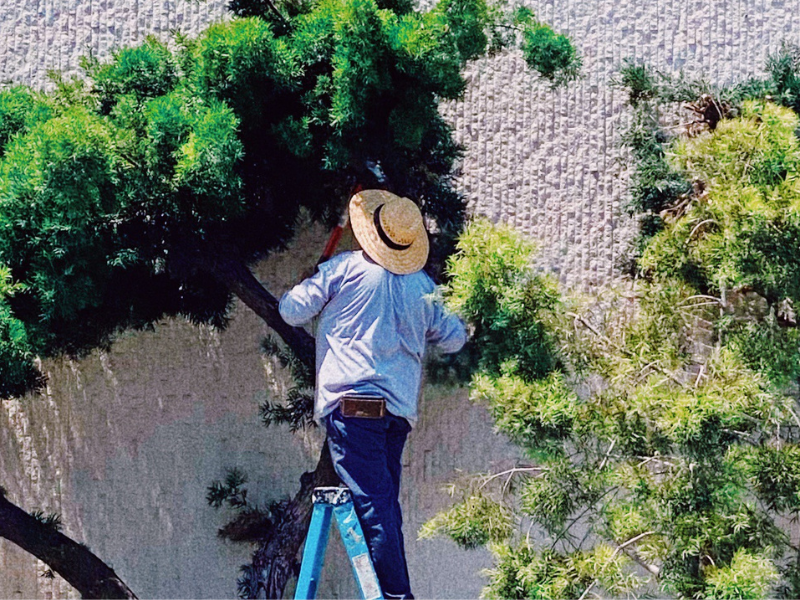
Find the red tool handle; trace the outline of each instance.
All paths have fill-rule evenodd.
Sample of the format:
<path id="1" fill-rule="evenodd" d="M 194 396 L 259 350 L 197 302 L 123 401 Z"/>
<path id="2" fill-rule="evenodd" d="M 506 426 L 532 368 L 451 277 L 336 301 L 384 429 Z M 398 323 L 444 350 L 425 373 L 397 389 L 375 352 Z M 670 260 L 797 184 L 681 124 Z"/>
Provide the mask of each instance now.
<path id="1" fill-rule="evenodd" d="M 324 262 L 330 259 L 335 252 L 342 237 L 344 229 L 347 225 L 349 218 L 348 208 L 346 207 L 339 223 L 333 229 L 322 253 L 316 264 L 317 267 Z M 350 196 L 351 197 L 364 189 L 361 184 L 356 184 Z"/>
<path id="2" fill-rule="evenodd" d="M 332 231 L 325 247 L 316 265 L 318 265 L 330 259 L 333 255 L 342 237 L 344 227 L 340 222 Z"/>

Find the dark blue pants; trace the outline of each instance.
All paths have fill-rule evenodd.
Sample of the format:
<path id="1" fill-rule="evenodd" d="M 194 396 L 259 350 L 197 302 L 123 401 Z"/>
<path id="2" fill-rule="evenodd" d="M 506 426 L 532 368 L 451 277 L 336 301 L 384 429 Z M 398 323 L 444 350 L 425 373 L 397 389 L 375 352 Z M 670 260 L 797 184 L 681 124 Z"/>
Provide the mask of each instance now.
<path id="1" fill-rule="evenodd" d="M 338 408 L 326 417 L 328 443 L 336 472 L 344 484 L 351 490 L 356 511 L 359 517 L 381 587 L 385 598 L 412 598 L 405 555 L 399 494 L 401 475 L 401 456 L 406 439 L 411 427 L 405 419 L 389 414 L 379 420 L 353 417 L 343 417 Z"/>

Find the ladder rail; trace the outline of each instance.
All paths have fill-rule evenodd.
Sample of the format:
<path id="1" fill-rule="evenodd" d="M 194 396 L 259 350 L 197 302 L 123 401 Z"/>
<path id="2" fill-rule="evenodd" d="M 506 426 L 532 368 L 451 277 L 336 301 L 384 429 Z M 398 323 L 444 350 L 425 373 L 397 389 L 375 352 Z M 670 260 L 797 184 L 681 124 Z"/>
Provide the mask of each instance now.
<path id="1" fill-rule="evenodd" d="M 294 600 L 314 600 L 316 596 L 328 541 L 332 517 L 335 517 L 340 534 L 345 547 L 362 600 L 383 600 L 383 595 L 374 568 L 360 522 L 357 516 L 350 491 L 346 488 L 316 488 L 313 495 L 314 507 L 305 546 Z"/>
<path id="2" fill-rule="evenodd" d="M 295 595 L 295 599 L 315 599 L 323 563 L 328 541 L 333 510 L 332 506 L 315 502 L 313 508 L 312 517 L 307 536 Z"/>
<path id="3" fill-rule="evenodd" d="M 334 508 L 334 513 L 340 533 L 349 557 L 354 576 L 358 585 L 362 600 L 376 600 L 383 597 L 373 565 L 370 557 L 369 550 L 352 501 L 350 501 Z"/>

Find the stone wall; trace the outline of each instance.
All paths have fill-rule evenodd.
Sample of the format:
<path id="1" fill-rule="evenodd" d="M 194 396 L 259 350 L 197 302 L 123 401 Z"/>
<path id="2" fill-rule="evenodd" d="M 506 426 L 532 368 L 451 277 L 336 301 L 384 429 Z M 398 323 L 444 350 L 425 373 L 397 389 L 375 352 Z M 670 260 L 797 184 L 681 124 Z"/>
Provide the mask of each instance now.
<path id="1" fill-rule="evenodd" d="M 90 545 L 142 597 L 233 597 L 237 567 L 248 559 L 249 550 L 221 542 L 214 536 L 225 517 L 205 506 L 205 487 L 229 466 L 242 466 L 251 476 L 251 495 L 262 502 L 294 492 L 299 474 L 312 466 L 320 441 L 316 435 L 294 436 L 283 430 L 265 430 L 258 424 L 257 406 L 269 393 L 278 398 L 285 382 L 279 369 L 257 351 L 266 328 L 249 310 L 237 304 L 230 327 L 221 333 L 173 319 L 159 324 L 154 331 L 124 334 L 108 353 L 96 352 L 83 361 L 53 361 L 42 365 L 50 380 L 45 395 L 0 402 L 0 482 L 24 508 L 61 512 L 66 533 Z M 467 68 L 470 84 L 464 100 L 443 107 L 466 151 L 460 183 L 473 212 L 510 223 L 541 244 L 541 268 L 557 272 L 565 284 L 588 291 L 612 279 L 614 261 L 631 235 L 632 225 L 622 214 L 628 175 L 625 159 L 618 146 L 618 132 L 625 119 L 624 96 L 608 83 L 625 57 L 637 57 L 669 72 L 683 67 L 721 84 L 761 72 L 765 56 L 785 39 L 800 41 L 800 0 L 529 0 L 529 4 L 545 20 L 572 36 L 584 57 L 584 78 L 568 89 L 555 91 L 526 71 L 519 55 L 513 53 L 478 62 Z M 418 597 L 476 597 L 482 584 L 477 570 L 490 564 L 485 551 L 462 552 L 446 541 L 414 541 L 419 525 L 448 502 L 440 488 L 460 470 L 498 470 L 515 462 L 515 450 L 493 434 L 483 408 L 468 405 L 464 392 L 428 388 L 425 395 L 420 426 L 412 434 L 407 450 L 403 498 L 412 577 Z M 0 79 L 46 87 L 49 68 L 75 74 L 79 55 L 91 51 L 101 57 L 150 33 L 165 38 L 173 28 L 192 34 L 225 15 L 224 0 L 3 0 L 0 4 Z M 39 577 L 44 566 L 0 539 L 0 598 L 44 598 L 76 596 L 64 581 Z M 258 275 L 278 294 L 316 257 L 321 232 L 310 232 L 296 242 L 293 256 L 276 257 L 258 267 Z M 349 597 L 355 592 L 338 548 L 321 593 L 328 597 Z"/>

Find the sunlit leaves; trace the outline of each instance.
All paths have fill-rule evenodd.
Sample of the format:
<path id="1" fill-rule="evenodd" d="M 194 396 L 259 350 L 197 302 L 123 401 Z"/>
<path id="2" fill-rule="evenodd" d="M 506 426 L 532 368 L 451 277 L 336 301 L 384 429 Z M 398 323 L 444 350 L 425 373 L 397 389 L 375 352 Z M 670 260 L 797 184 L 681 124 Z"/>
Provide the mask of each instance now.
<path id="1" fill-rule="evenodd" d="M 463 502 L 429 522 L 428 533 L 470 532 L 470 545 L 488 540 L 467 512 L 491 487 L 498 496 L 493 502 L 513 508 L 520 522 L 534 525 L 547 535 L 549 554 L 531 543 L 521 530 L 496 549 L 496 562 L 484 593 L 489 597 L 580 597 L 596 589 L 600 595 L 639 593 L 656 572 L 660 589 L 681 596 L 713 597 L 727 580 L 741 575 L 749 592 L 763 597 L 772 589 L 776 562 L 787 550 L 787 539 L 775 522 L 776 515 L 752 503 L 754 492 L 775 512 L 795 507 L 796 481 L 789 463 L 768 450 L 793 419 L 790 400 L 775 387 L 776 379 L 755 356 L 745 357 L 736 344 L 746 344 L 748 328 L 730 324 L 732 314 L 763 314 L 761 305 L 731 295 L 727 313 L 718 297 L 702 293 L 675 275 L 638 283 L 623 292 L 611 290 L 593 301 L 561 300 L 532 269 L 532 247 L 507 228 L 477 221 L 466 230 L 451 261 L 446 300 L 474 327 L 480 360 L 471 384 L 471 398 L 487 405 L 496 427 L 518 445 L 533 464 L 483 478 L 479 494 L 466 488 Z M 551 353 L 548 369 L 520 368 L 546 351 Z M 734 560 L 743 550 L 771 561 L 759 574 L 759 562 Z M 517 337 L 526 324 L 541 337 Z M 787 337 L 781 347 L 791 352 L 793 338 Z M 626 562 L 632 555 L 645 573 Z M 529 295 L 534 280 L 539 295 Z M 756 445 L 766 453 L 748 450 Z"/>
<path id="2" fill-rule="evenodd" d="M 114 106 L 118 97 L 131 94 L 140 99 L 156 97 L 166 94 L 176 86 L 179 76 L 177 61 L 170 50 L 165 44 L 154 37 L 147 37 L 141 46 L 120 49 L 113 54 L 113 60 L 101 64 L 97 59 L 84 59 L 81 64 L 91 77 L 98 93 L 101 112 L 106 113 Z"/>
<path id="3" fill-rule="evenodd" d="M 200 37 L 194 49 L 194 66 L 192 76 L 200 91 L 228 103 L 247 128 L 257 127 L 269 118 L 269 102 L 281 92 L 296 89 L 301 70 L 295 54 L 285 41 L 276 38 L 269 24 L 258 18 L 247 18 L 213 25 Z"/>
<path id="4" fill-rule="evenodd" d="M 207 109 L 194 116 L 190 133 L 184 144 L 180 146 L 174 174 L 174 182 L 179 194 L 183 187 L 187 192 L 183 196 L 191 200 L 192 206 L 203 218 L 219 220 L 229 219 L 237 216 L 245 209 L 241 192 L 241 181 L 235 168 L 243 156 L 242 144 L 236 135 L 238 120 L 224 104 L 210 104 Z"/>
<path id="5" fill-rule="evenodd" d="M 447 262 L 451 280 L 446 293 L 448 305 L 476 328 L 472 337 L 480 356 L 480 367 L 492 376 L 503 372 L 519 376 L 528 381 L 544 377 L 557 367 L 558 359 L 555 340 L 545 324 L 552 318 L 559 301 L 554 282 L 547 277 L 533 274 L 531 266 L 534 249 L 509 227 L 494 227 L 487 221 L 475 221 L 460 237 L 456 254 Z"/>
<path id="6" fill-rule="evenodd" d="M 715 131 L 676 141 L 672 151 L 673 161 L 689 177 L 702 181 L 706 192 L 692 202 L 684 215 L 655 237 L 642 256 L 642 269 L 655 275 L 680 276 L 713 290 L 751 288 L 773 302 L 788 298 L 800 298 L 800 271 L 797 250 L 800 239 L 800 175 L 800 144 L 795 134 L 799 119 L 792 111 L 770 103 L 749 101 L 744 103 L 740 117 L 721 121 Z"/>
<path id="7" fill-rule="evenodd" d="M 109 344 L 118 330 L 149 326 L 162 316 L 182 314 L 194 322 L 224 325 L 231 295 L 210 272 L 231 261 L 248 264 L 288 244 L 304 207 L 314 219 L 331 220 L 356 181 L 364 183 L 367 162 L 380 163 L 395 192 L 415 199 L 440 230 L 433 238 L 433 262 L 441 264 L 453 243 L 444 241 L 463 225 L 464 201 L 452 187 L 453 166 L 461 151 L 438 108 L 441 99 L 458 99 L 467 85 L 462 72 L 466 62 L 515 44 L 514 36 L 497 35 L 510 22 L 503 10 L 489 8 L 483 0 L 444 0 L 429 11 L 418 11 L 406 0 L 285 0 L 278 3 L 243 0 L 231 3 L 231 11 L 241 16 L 211 25 L 194 40 L 177 33 L 173 42 L 148 36 L 139 46 L 118 49 L 102 60 L 90 55 L 81 62 L 86 77 L 69 79 L 53 74 L 54 91 L 44 94 L 21 86 L 0 90 L 0 260 L 25 289 L 7 299 L 9 351 L 24 359 L 67 352 L 76 355 Z M 541 374 L 551 369 L 550 349 L 531 351 L 518 369 L 520 373 Z M 532 288 L 501 309 L 510 316 L 524 303 L 548 304 L 551 291 Z M 534 322 L 521 323 L 518 345 L 547 337 Z M 24 382 L 33 378 L 8 374 L 7 381 Z"/>
<path id="8" fill-rule="evenodd" d="M 562 448 L 562 442 L 570 436 L 575 420 L 579 414 L 579 403 L 577 395 L 565 384 L 562 373 L 553 373 L 543 379 L 527 382 L 517 376 L 505 374 L 498 377 L 480 374 L 473 377 L 470 396 L 472 400 L 487 403 L 495 423 L 495 427 L 529 452 L 558 453 Z"/>
<path id="9" fill-rule="evenodd" d="M 439 535 L 446 535 L 465 549 L 471 549 L 491 542 L 498 543 L 508 540 L 512 533 L 513 515 L 506 506 L 480 493 L 472 493 L 446 511 L 440 513 L 424 524 L 419 533 L 420 539 L 427 539 Z"/>
<path id="10" fill-rule="evenodd" d="M 778 570 L 768 557 L 763 556 L 741 549 L 736 552 L 729 566 L 710 569 L 707 578 L 709 585 L 709 596 L 720 600 L 747 599 L 763 598 L 769 595 L 779 579 Z"/>
<path id="11" fill-rule="evenodd" d="M 100 118 L 79 107 L 35 127 L 25 136 L 18 138 L 8 150 L 0 169 L 0 256 L 9 265 L 24 264 L 31 269 L 37 295 L 46 314 L 65 315 L 97 302 L 96 295 L 103 284 L 91 274 L 96 268 L 102 270 L 106 248 L 102 235 L 107 219 L 122 208 L 115 191 L 118 180 L 116 170 L 118 158 L 114 154 L 115 131 Z"/>
<path id="12" fill-rule="evenodd" d="M 47 105 L 43 95 L 32 90 L 25 86 L 15 86 L 0 91 L 0 155 L 1 157 L 13 136 L 24 131 L 38 122 L 45 120 L 51 116 L 51 109 Z"/>
<path id="13" fill-rule="evenodd" d="M 526 544 L 515 547 L 496 545 L 492 547 L 495 563 L 494 567 L 484 571 L 490 582 L 483 592 L 482 597 L 491 599 L 520 598 L 538 599 L 565 598 L 580 598 L 587 589 L 597 585 L 615 595 L 624 595 L 637 587 L 640 582 L 630 569 L 630 558 L 607 545 L 599 545 L 589 552 L 562 553 L 552 550 L 537 550 Z"/>

